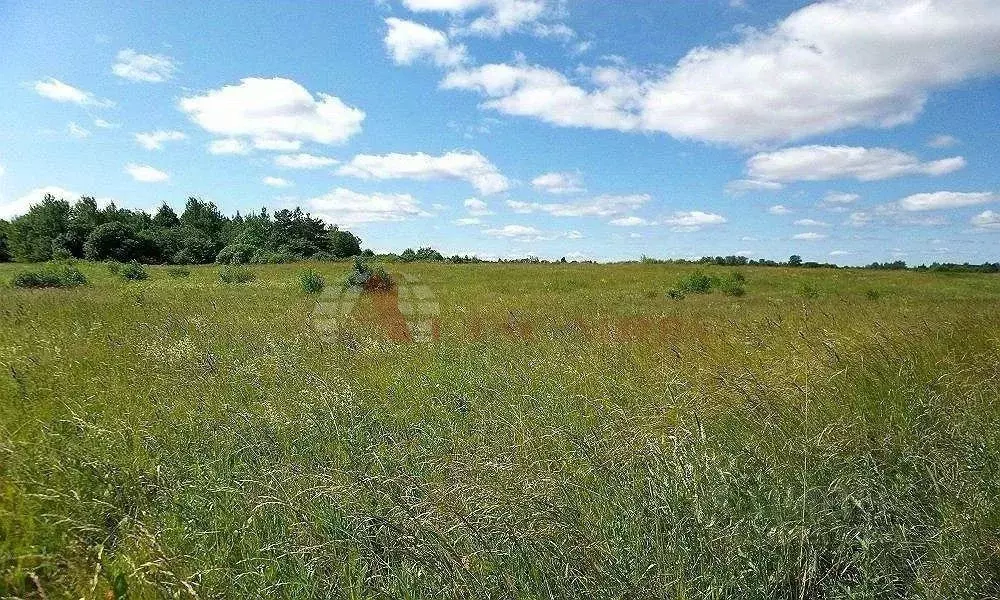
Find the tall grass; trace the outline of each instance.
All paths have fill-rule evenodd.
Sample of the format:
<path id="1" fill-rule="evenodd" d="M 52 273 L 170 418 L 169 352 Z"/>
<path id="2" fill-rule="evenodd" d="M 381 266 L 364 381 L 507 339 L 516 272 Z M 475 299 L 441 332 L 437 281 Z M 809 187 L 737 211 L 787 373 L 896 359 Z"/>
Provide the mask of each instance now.
<path id="1" fill-rule="evenodd" d="M 96 265 L 86 271 L 92 285 L 66 291 L 4 290 L 0 303 L 0 415 L 0 596 L 144 597 L 527 598 L 771 598 L 996 597 L 1000 592 L 1000 454 L 998 357 L 1000 280 L 992 277 L 810 271 L 746 268 L 753 292 L 743 297 L 698 293 L 672 303 L 662 293 L 690 270 L 668 265 L 568 266 L 556 273 L 542 265 L 406 265 L 441 301 L 441 338 L 433 345 L 396 344 L 379 331 L 364 297 L 343 337 L 331 342 L 312 334 L 307 321 L 316 299 L 299 293 L 298 266 L 263 266 L 253 287 L 219 285 L 215 267 L 194 267 L 187 278 L 175 279 L 154 266 L 140 296 Z M 336 267 L 310 265 L 326 279 L 341 275 Z M 864 298 L 867 289 L 891 291 L 877 303 Z M 799 292 L 806 283 L 821 293 L 806 299 Z"/>

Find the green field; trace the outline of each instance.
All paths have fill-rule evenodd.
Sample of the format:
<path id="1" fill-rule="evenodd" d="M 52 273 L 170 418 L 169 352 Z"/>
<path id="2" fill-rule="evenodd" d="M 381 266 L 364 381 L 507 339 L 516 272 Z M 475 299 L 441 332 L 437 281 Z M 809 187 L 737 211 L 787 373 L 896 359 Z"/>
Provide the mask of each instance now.
<path id="1" fill-rule="evenodd" d="M 348 598 L 996 598 L 1000 593 L 1000 279 L 990 275 L 744 267 L 747 295 L 693 294 L 674 301 L 665 292 L 695 267 L 671 265 L 501 265 L 391 264 L 390 274 L 417 276 L 441 303 L 436 341 L 412 344 L 391 334 L 371 297 L 363 296 L 340 333 L 322 337 L 311 320 L 317 297 L 301 291 L 298 275 L 308 265 L 338 283 L 349 267 L 338 263 L 256 266 L 254 283 L 220 284 L 216 266 L 193 267 L 189 277 L 174 278 L 155 266 L 148 281 L 123 282 L 100 264 L 80 264 L 91 283 L 77 288 L 28 290 L 6 286 L 20 265 L 0 267 L 0 597 L 95 598 L 225 597 Z M 707 266 L 704 272 L 722 276 L 732 269 Z"/>

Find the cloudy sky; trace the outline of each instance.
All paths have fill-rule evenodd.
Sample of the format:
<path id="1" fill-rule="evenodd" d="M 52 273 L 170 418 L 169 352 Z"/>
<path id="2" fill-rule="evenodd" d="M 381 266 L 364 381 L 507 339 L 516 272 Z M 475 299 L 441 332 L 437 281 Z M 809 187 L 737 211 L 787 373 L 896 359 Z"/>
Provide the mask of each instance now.
<path id="1" fill-rule="evenodd" d="M 0 219 L 15 216 L 48 191 L 72 199 L 84 193 L 131 208 L 153 209 L 164 200 L 178 209 L 190 194 L 213 200 L 227 213 L 298 205 L 355 231 L 376 251 L 431 244 L 448 253 L 609 259 L 741 254 L 772 259 L 800 253 L 806 259 L 852 264 L 899 259 L 915 262 L 1000 260 L 1000 3 L 995 0 L 728 0 L 617 2 L 541 0 L 346 0 L 335 2 L 116 2 L 60 3 L 7 0 L 0 7 Z"/>

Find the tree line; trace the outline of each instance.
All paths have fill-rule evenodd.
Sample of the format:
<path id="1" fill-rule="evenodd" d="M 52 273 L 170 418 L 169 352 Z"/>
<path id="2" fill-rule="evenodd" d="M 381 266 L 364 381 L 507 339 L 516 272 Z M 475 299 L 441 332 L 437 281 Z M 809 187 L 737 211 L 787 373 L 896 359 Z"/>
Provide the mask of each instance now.
<path id="1" fill-rule="evenodd" d="M 183 212 L 179 215 L 164 202 L 152 216 L 145 211 L 120 208 L 113 203 L 101 209 L 93 197 L 83 196 L 74 204 L 47 194 L 43 200 L 9 222 L 0 220 L 0 261 L 41 262 L 55 259 L 80 258 L 91 260 L 135 261 L 151 264 L 198 264 L 215 262 L 272 263 L 307 259 L 334 260 L 362 254 L 361 240 L 354 234 L 304 212 L 299 208 L 278 210 L 270 213 L 263 207 L 259 213 L 226 217 L 214 203 L 193 197 L 187 199 Z"/>

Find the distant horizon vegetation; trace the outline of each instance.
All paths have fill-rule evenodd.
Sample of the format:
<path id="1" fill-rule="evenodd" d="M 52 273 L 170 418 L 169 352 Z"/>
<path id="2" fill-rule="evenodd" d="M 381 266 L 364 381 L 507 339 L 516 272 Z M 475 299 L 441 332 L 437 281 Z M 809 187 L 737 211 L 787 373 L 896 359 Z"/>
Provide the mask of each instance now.
<path id="1" fill-rule="evenodd" d="M 94 197 L 83 195 L 75 203 L 47 194 L 41 202 L 32 205 L 27 212 L 8 221 L 0 219 L 0 262 L 19 262 L 28 263 L 67 259 L 126 262 L 133 261 L 148 264 L 273 264 L 308 260 L 333 261 L 363 256 L 390 262 L 440 261 L 455 263 L 491 262 L 504 263 L 621 263 L 710 264 L 726 266 L 776 266 L 811 268 L 950 271 L 1000 273 L 1000 262 L 968 263 L 935 263 L 909 266 L 903 259 L 855 266 L 803 260 L 797 253 L 782 261 L 737 255 L 690 258 L 656 258 L 645 255 L 636 260 L 603 261 L 590 259 L 551 260 L 529 255 L 519 258 L 486 259 L 473 254 L 446 256 L 432 247 L 408 248 L 399 253 L 376 253 L 370 249 L 362 249 L 362 240 L 352 232 L 297 208 L 269 211 L 263 206 L 259 212 L 226 217 L 214 203 L 190 196 L 181 215 L 164 201 L 153 215 L 141 209 L 118 208 L 113 202 L 100 209 Z"/>

